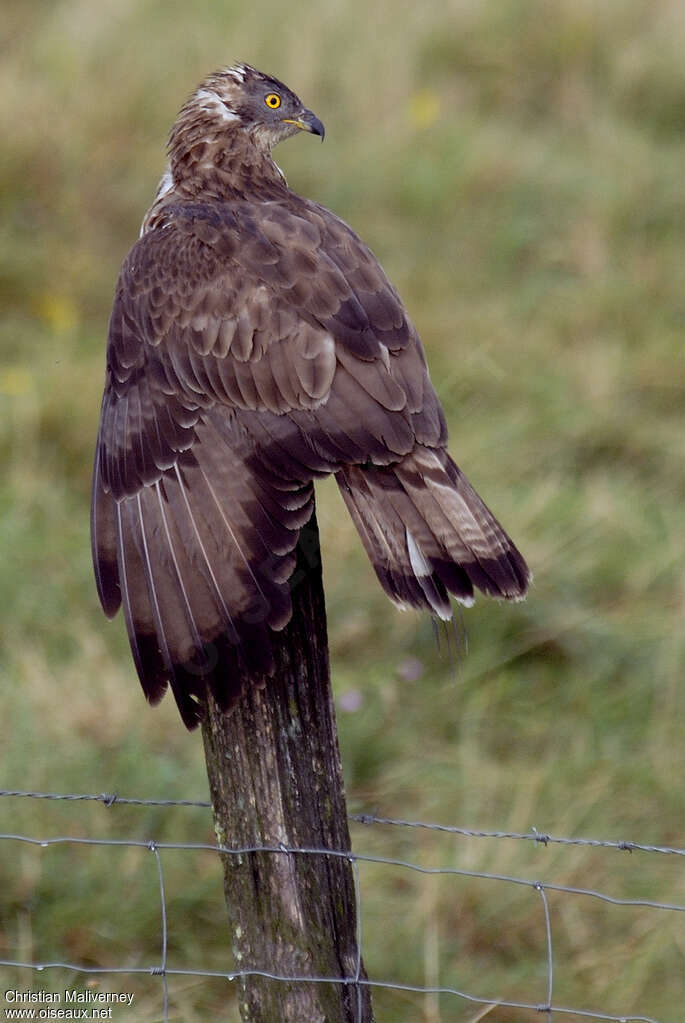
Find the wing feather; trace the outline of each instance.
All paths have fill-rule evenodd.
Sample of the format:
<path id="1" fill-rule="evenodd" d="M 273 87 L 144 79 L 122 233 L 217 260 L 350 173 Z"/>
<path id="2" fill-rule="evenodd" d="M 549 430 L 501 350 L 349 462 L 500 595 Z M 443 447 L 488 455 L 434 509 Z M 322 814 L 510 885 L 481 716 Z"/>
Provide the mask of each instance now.
<path id="1" fill-rule="evenodd" d="M 100 440 L 98 439 L 94 461 L 91 509 L 91 542 L 93 562 L 98 595 L 104 611 L 108 618 L 114 617 L 121 604 L 121 595 L 117 557 L 116 505 L 112 495 L 105 490 L 102 483 L 100 461 Z"/>
<path id="2" fill-rule="evenodd" d="M 238 697 L 230 666 L 246 665 L 257 682 L 273 670 L 272 632 L 284 628 L 291 614 L 290 583 L 299 533 L 313 512 L 313 479 L 333 472 L 384 588 L 402 606 L 424 606 L 442 618 L 450 614 L 448 590 L 468 603 L 475 585 L 494 595 L 519 597 L 529 581 L 525 562 L 444 450 L 447 438 L 444 416 L 429 378 L 421 342 L 395 291 L 372 254 L 351 229 L 327 210 L 289 194 L 285 202 L 168 202 L 132 250 L 122 268 L 110 321 L 106 380 L 93 481 L 92 538 L 97 587 L 104 610 L 110 617 L 122 605 L 136 668 L 148 698 L 155 703 L 170 684 L 187 726 L 198 723 L 207 684 L 226 708 Z"/>
<path id="3" fill-rule="evenodd" d="M 153 705 L 160 701 L 167 688 L 168 667 L 159 646 L 153 611 L 141 554 L 140 531 L 139 521 L 133 514 L 132 499 L 116 504 L 117 553 L 122 605 L 133 658 L 146 696 Z"/>

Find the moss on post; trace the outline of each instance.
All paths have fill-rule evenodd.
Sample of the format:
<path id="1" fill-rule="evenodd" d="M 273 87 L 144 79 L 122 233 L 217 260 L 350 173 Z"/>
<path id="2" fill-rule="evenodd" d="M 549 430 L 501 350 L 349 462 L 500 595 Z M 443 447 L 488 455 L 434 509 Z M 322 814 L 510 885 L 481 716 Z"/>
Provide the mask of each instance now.
<path id="1" fill-rule="evenodd" d="M 276 675 L 266 680 L 243 679 L 243 694 L 236 708 L 225 715 L 209 695 L 203 733 L 217 836 L 221 844 L 234 848 L 261 846 L 349 851 L 350 842 L 329 670 L 325 611 L 317 524 L 314 514 L 301 536 L 293 585 L 293 615 L 290 624 L 277 636 Z M 280 852 L 223 855 L 224 885 L 236 968 L 292 977 L 351 978 L 345 984 L 281 981 L 252 975 L 240 980 L 240 1010 L 243 1023 L 371 1023 L 372 1014 L 369 986 L 354 984 L 354 977 L 365 977 L 356 942 L 356 905 L 353 866 L 346 857 Z"/>

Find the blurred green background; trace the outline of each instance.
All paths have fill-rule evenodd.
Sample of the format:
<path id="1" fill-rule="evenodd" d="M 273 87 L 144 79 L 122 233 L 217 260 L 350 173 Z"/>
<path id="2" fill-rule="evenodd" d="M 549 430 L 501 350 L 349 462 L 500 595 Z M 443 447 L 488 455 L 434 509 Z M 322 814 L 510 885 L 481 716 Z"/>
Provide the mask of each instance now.
<path id="1" fill-rule="evenodd" d="M 108 625 L 100 612 L 91 575 L 88 533 L 89 480 L 103 376 L 106 325 L 116 275 L 163 172 L 166 134 L 183 99 L 209 70 L 241 58 L 285 80 L 327 124 L 325 146 L 301 136 L 276 154 L 293 188 L 330 206 L 357 229 L 377 253 L 420 329 L 451 429 L 451 452 L 524 551 L 537 577 L 527 603 L 509 607 L 482 600 L 460 618 L 461 644 L 455 659 L 437 646 L 428 620 L 396 612 L 381 592 L 333 485 L 318 487 L 332 662 L 350 810 L 467 826 L 685 845 L 684 561 L 685 433 L 683 426 L 685 291 L 685 6 L 671 0 L 425 0 L 419 4 L 330 0 L 178 3 L 167 0 L 4 0 L 0 33 L 0 502 L 3 788 L 110 793 L 147 798 L 207 798 L 200 737 L 185 733 L 170 699 L 153 711 L 142 700 L 120 620 Z M 361 866 L 365 962 L 374 979 L 455 986 L 478 996 L 543 1003 L 546 995 L 545 934 L 541 898 L 529 889 L 479 880 L 422 877 L 397 869 Z M 7 842 L 0 847 L 0 958 L 145 966 L 159 961 L 159 897 L 154 857 L 132 849 L 34 848 Z M 611 907 L 588 898 L 550 893 L 557 1005 L 677 1022 L 685 1002 L 684 914 Z M 683 858 L 355 826 L 356 851 L 598 889 L 612 895 L 685 903 Z M 232 966 L 216 859 L 181 851 L 164 855 L 170 931 L 169 965 L 225 970 Z M 0 830 L 42 835 L 213 840 L 208 812 L 1 801 Z M 474 1021 L 484 1012 L 457 997 L 376 991 L 378 1023 Z M 187 978 L 171 980 L 171 1018 L 186 1021 L 238 1020 L 230 984 Z M 124 977 L 100 987 L 136 991 L 132 1021 L 161 1018 L 160 980 Z M 1 986 L 62 988 L 84 978 L 0 968 Z M 535 1012 L 492 1008 L 489 1022 L 533 1020 Z"/>

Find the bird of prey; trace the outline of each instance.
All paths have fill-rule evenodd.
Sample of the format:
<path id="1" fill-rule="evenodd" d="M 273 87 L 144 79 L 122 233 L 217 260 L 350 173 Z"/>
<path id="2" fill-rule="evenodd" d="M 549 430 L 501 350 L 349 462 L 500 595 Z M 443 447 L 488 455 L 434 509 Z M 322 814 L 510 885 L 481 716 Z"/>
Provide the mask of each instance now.
<path id="1" fill-rule="evenodd" d="M 109 327 L 105 381 L 92 490 L 92 544 L 98 595 L 109 618 L 122 606 L 136 668 L 148 699 L 155 704 L 170 684 L 186 726 L 198 724 L 207 685 L 226 709 L 239 695 L 224 666 L 236 657 L 252 672 L 273 672 L 273 641 L 291 617 L 290 581 L 299 533 L 312 514 L 314 479 L 333 473 L 382 587 L 397 606 L 423 608 L 445 620 L 452 614 L 449 594 L 470 605 L 475 587 L 496 598 L 519 599 L 525 594 L 530 576 L 523 557 L 448 454 L 444 413 L 429 378 L 422 343 L 397 293 L 369 248 L 346 223 L 322 206 L 292 192 L 271 156 L 274 145 L 302 130 L 324 138 L 324 125 L 283 83 L 243 63 L 208 75 L 182 108 L 169 136 L 169 167 L 120 272 Z"/>

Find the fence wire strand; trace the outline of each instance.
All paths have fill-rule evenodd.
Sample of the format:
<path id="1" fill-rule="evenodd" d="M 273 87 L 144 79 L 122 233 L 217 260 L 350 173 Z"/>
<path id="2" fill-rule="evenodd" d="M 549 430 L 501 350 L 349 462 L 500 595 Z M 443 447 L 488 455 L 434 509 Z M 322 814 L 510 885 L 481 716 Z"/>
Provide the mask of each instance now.
<path id="1" fill-rule="evenodd" d="M 157 844 L 151 840 L 149 847 L 156 859 L 160 892 L 161 914 L 161 923 L 162 939 L 160 973 L 162 978 L 163 994 L 163 1008 L 164 1020 L 168 1021 L 169 1005 L 169 999 L 167 969 L 168 931 L 167 908 L 162 863 Z"/>
<path id="2" fill-rule="evenodd" d="M 349 814 L 349 822 L 365 825 L 383 825 L 426 830 L 472 838 L 508 839 L 530 841 L 546 846 L 552 844 L 572 846 L 615 849 L 619 851 L 655 853 L 685 857 L 685 848 L 648 844 L 626 840 L 613 840 L 577 837 L 562 837 L 539 831 L 534 827 L 528 832 L 523 833 L 508 831 L 473 829 L 427 822 L 383 817 L 371 813 Z M 20 790 L 0 790 L 0 797 L 14 797 L 66 801 L 97 801 L 109 808 L 117 804 L 154 807 L 192 807 L 211 810 L 210 801 L 192 800 L 164 800 L 123 797 L 117 793 L 81 794 L 48 793 Z"/>
<path id="3" fill-rule="evenodd" d="M 0 958 L 0 967 L 41 972 L 55 968 L 85 975 L 147 975 L 161 977 L 164 1023 L 169 1022 L 169 977 L 214 978 L 234 982 L 251 977 L 262 977 L 276 982 L 347 985 L 353 990 L 356 1023 L 362 1022 L 362 988 L 367 987 L 424 995 L 449 995 L 490 1010 L 497 1007 L 526 1010 L 542 1015 L 551 1023 L 554 1014 L 615 1023 L 666 1023 L 648 1015 L 617 1015 L 589 1009 L 573 1008 L 554 1004 L 554 944 L 548 892 L 595 899 L 614 906 L 646 908 L 685 914 L 685 905 L 640 898 L 623 898 L 595 890 L 511 875 L 446 866 L 430 867 L 404 859 L 351 851 L 320 848 L 260 845 L 233 847 L 203 842 L 166 842 L 151 840 L 85 837 L 64 835 L 38 837 L 15 833 L 0 833 L 0 842 L 18 842 L 46 848 L 66 844 L 148 849 L 155 857 L 160 897 L 160 962 L 149 966 L 93 966 L 57 960 L 33 962 Z M 279 855 L 323 856 L 350 860 L 354 876 L 356 909 L 356 955 L 353 975 L 338 977 L 283 975 L 267 971 L 246 969 L 221 971 L 169 966 L 168 957 L 169 937 L 167 904 L 162 855 L 174 850 L 205 851 L 240 857 L 256 853 Z M 359 866 L 365 863 L 412 871 L 422 874 L 461 877 L 528 887 L 540 896 L 543 914 L 545 941 L 545 999 L 543 1003 L 481 997 L 451 986 L 411 984 L 362 976 L 362 902 Z M 422 829 L 469 838 L 525 840 L 544 845 L 556 844 L 685 857 L 685 849 L 629 841 L 553 836 L 533 829 L 528 833 L 477 830 L 447 825 L 382 817 L 371 814 L 354 814 L 349 819 L 357 824 Z M 160 800 L 121 797 L 117 794 L 71 794 L 0 790 L 0 797 L 73 801 L 97 801 L 107 808 L 122 805 L 210 809 L 211 803 L 199 800 Z"/>

